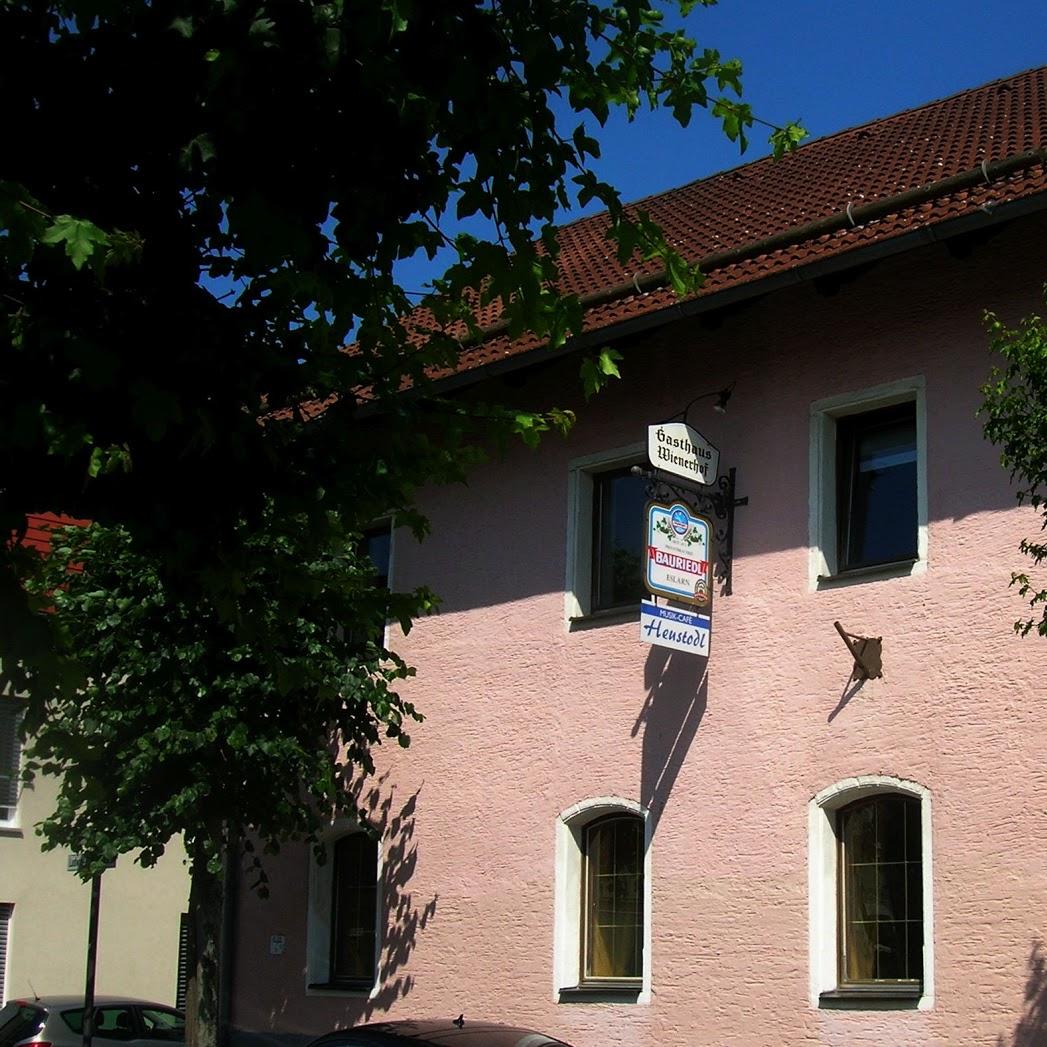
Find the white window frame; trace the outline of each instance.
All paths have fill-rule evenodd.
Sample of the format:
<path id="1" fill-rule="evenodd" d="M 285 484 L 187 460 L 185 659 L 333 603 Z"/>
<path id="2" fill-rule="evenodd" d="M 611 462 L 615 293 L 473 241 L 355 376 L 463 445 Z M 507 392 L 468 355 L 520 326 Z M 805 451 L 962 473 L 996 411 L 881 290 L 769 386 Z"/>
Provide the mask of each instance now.
<path id="1" fill-rule="evenodd" d="M 326 985 L 330 976 L 331 954 L 331 937 L 334 932 L 332 917 L 334 862 L 334 845 L 340 838 L 363 831 L 357 822 L 339 818 L 322 834 L 326 850 L 326 861 L 321 865 L 311 849 L 309 856 L 307 925 L 306 930 L 306 996 L 374 998 L 380 989 L 381 979 L 380 965 L 385 923 L 383 881 L 385 859 L 383 838 L 377 840 L 377 890 L 374 982 L 370 988 L 310 987 Z"/>
<path id="2" fill-rule="evenodd" d="M 610 986 L 605 991 L 593 986 L 588 1000 L 584 993 L 563 995 L 578 987 L 580 981 L 584 931 L 582 909 L 585 869 L 585 828 L 593 822 L 609 815 L 628 815 L 642 818 L 644 827 L 643 943 L 643 967 L 639 987 L 635 994 L 637 1004 L 649 1004 L 651 1000 L 652 966 L 652 853 L 653 823 L 647 809 L 634 801 L 615 796 L 607 796 L 582 801 L 563 811 L 557 819 L 555 834 L 554 946 L 553 967 L 553 1002 L 603 1002 L 609 997 L 632 997 L 633 991 Z"/>
<path id="3" fill-rule="evenodd" d="M 865 775 L 842 780 L 824 789 L 811 799 L 808 809 L 809 943 L 810 1006 L 821 1007 L 820 994 L 838 989 L 838 957 L 839 953 L 838 898 L 839 854 L 836 813 L 842 808 L 860 799 L 886 794 L 897 794 L 919 800 L 921 821 L 921 865 L 923 896 L 923 970 L 921 995 L 915 1003 L 918 1010 L 931 1010 L 934 1003 L 934 937 L 932 800 L 930 790 L 915 782 L 886 775 Z M 859 1009 L 872 1005 L 858 1000 L 847 1000 L 844 1007 Z"/>
<path id="4" fill-rule="evenodd" d="M 16 829 L 20 827 L 19 815 L 21 795 L 20 775 L 22 760 L 22 748 L 19 736 L 19 726 L 21 718 L 21 709 L 19 704 L 7 698 L 0 697 L 0 717 L 10 717 L 10 726 L 13 733 L 14 761 L 11 770 L 17 782 L 14 805 L 0 804 L 0 829 Z M 0 752 L 0 768 L 6 763 L 8 754 Z M 5 778 L 8 772 L 4 767 Z"/>
<path id="5" fill-rule="evenodd" d="M 922 374 L 851 393 L 822 399 L 810 405 L 810 438 L 809 585 L 812 590 L 831 588 L 868 578 L 923 574 L 926 570 L 928 554 L 927 431 L 925 380 Z M 837 502 L 837 419 L 908 402 L 915 403 L 917 471 L 917 558 L 913 564 L 890 564 L 853 574 L 838 575 Z"/>
<path id="6" fill-rule="evenodd" d="M 646 445 L 639 442 L 571 460 L 568 465 L 567 546 L 565 588 L 565 616 L 569 625 L 572 619 L 584 618 L 592 613 L 592 557 L 594 475 L 645 462 Z M 643 523 L 637 520 L 638 530 Z"/>

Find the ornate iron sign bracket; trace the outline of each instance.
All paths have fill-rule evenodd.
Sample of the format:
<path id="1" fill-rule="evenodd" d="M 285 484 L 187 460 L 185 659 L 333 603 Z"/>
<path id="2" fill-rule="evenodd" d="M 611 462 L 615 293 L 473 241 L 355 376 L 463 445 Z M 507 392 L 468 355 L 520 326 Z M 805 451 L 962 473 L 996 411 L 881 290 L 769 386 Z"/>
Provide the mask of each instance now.
<path id="1" fill-rule="evenodd" d="M 719 475 L 715 484 L 706 486 L 693 485 L 677 477 L 669 477 L 659 470 L 634 466 L 632 472 L 646 478 L 646 492 L 650 501 L 680 500 L 695 512 L 714 518 L 716 545 L 716 567 L 721 595 L 732 595 L 733 530 L 735 508 L 748 505 L 749 498 L 736 498 L 736 470 L 732 467 L 726 475 Z"/>

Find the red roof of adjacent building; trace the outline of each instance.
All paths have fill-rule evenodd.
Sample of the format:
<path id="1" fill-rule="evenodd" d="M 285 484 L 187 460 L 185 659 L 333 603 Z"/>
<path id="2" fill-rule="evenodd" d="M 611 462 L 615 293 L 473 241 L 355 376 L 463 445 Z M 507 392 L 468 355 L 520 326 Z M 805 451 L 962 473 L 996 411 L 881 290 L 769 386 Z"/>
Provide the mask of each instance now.
<path id="1" fill-rule="evenodd" d="M 1047 191 L 1044 138 L 1047 127 L 1047 65 L 810 142 L 781 160 L 765 158 L 635 202 L 630 208 L 647 211 L 662 228 L 668 241 L 690 261 L 705 260 L 706 283 L 696 297 L 701 299 L 924 229 Z M 621 323 L 660 312 L 679 303 L 672 290 L 659 279 L 657 262 L 633 268 L 619 266 L 606 235 L 606 215 L 596 214 L 560 229 L 561 290 L 584 297 L 586 333 L 610 330 Z M 543 343 L 530 336 L 512 342 L 498 325 L 500 307 L 496 302 L 482 311 L 480 323 L 491 330 L 483 343 L 462 353 L 458 373 L 537 350 Z M 418 329 L 426 326 L 423 312 L 415 313 Z"/>
<path id="2" fill-rule="evenodd" d="M 88 522 L 57 514 L 48 513 L 28 514 L 26 530 L 23 536 L 19 539 L 20 544 L 33 548 L 46 555 L 51 551 L 51 533 L 58 528 L 75 525 L 86 526 Z"/>

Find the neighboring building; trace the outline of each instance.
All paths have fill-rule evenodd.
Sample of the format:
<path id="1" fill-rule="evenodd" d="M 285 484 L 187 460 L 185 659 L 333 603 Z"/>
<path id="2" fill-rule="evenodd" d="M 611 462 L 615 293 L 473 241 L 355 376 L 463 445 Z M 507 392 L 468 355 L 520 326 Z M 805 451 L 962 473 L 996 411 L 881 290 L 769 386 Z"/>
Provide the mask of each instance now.
<path id="1" fill-rule="evenodd" d="M 706 258 L 706 289 L 681 304 L 662 283 L 617 268 L 596 217 L 563 231 L 563 267 L 572 290 L 590 294 L 586 345 L 612 344 L 624 354 L 623 379 L 582 408 L 574 356 L 492 338 L 448 385 L 486 382 L 485 396 L 580 409 L 575 431 L 477 470 L 466 487 L 431 490 L 422 501 L 433 528 L 424 545 L 396 533 L 393 588 L 430 584 L 443 598 L 443 611 L 392 644 L 419 670 L 404 692 L 427 715 L 408 752 L 381 751 L 366 801 L 380 842 L 336 824 L 327 865 L 296 845 L 269 863 L 269 900 L 240 893 L 232 1019 L 239 1034 L 290 1041 L 378 1015 L 491 1017 L 533 1026 L 582 1047 L 697 1047 L 701 1045 L 1042 1044 L 1047 1026 L 1047 697 L 1045 640 L 1012 632 L 1024 605 L 1007 583 L 1040 516 L 1020 506 L 975 414 L 991 362 L 981 313 L 989 307 L 1011 321 L 1038 309 L 1047 268 L 1047 69 L 1038 69 L 811 143 L 778 163 L 761 160 L 643 202 L 688 256 Z M 716 585 L 709 658 L 641 642 L 637 582 L 645 489 L 629 468 L 645 461 L 646 427 L 685 411 L 689 422 L 721 450 L 721 474 L 736 468 L 737 496 L 729 596 Z M 882 638 L 883 677 L 860 682 L 835 622 L 850 634 Z M 725 388 L 734 389 L 725 415 L 710 410 Z"/>
<path id="2" fill-rule="evenodd" d="M 35 995 L 82 993 L 85 985 L 90 889 L 71 869 L 72 856 L 64 848 L 43 853 L 34 826 L 53 811 L 57 795 L 57 780 L 39 775 L 29 787 L 19 786 L 20 748 L 16 726 L 21 706 L 10 698 L 0 697 L 0 1001 Z M 180 977 L 182 915 L 187 906 L 190 885 L 183 847 L 174 843 L 154 868 L 141 869 L 128 854 L 102 876 L 96 979 L 96 992 L 133 996 L 165 1003 L 175 1003 L 185 976 Z M 46 517 L 30 520 L 29 543 L 46 546 Z"/>

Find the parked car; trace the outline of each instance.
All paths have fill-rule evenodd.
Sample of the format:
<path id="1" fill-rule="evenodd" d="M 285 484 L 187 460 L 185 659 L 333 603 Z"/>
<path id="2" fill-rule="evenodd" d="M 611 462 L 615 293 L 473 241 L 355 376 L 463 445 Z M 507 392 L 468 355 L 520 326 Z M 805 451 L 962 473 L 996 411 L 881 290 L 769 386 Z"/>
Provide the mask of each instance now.
<path id="1" fill-rule="evenodd" d="M 0 1009 L 0 1047 L 82 1047 L 84 998 L 75 996 L 48 996 L 11 1000 Z M 98 996 L 95 1000 L 93 1039 L 99 1041 L 99 1047 L 117 1042 L 142 1047 L 164 1047 L 185 1042 L 185 1014 L 165 1005 L 120 997 Z"/>
<path id="2" fill-rule="evenodd" d="M 312 1041 L 307 1047 L 542 1047 L 571 1047 L 563 1041 L 535 1031 L 506 1025 L 470 1020 L 461 1016 L 455 1020 L 426 1020 L 422 1021 L 400 1020 L 369 1024 L 348 1029 L 330 1032 Z"/>

